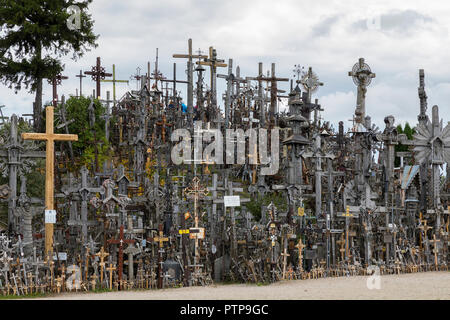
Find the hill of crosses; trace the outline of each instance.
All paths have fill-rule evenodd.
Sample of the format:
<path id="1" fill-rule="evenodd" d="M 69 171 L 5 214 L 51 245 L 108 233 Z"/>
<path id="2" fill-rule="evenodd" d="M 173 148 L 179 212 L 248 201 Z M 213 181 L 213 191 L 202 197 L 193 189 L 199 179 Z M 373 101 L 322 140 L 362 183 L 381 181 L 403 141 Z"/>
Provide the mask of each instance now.
<path id="1" fill-rule="evenodd" d="M 372 274 L 375 269 L 382 275 L 447 270 L 449 259 L 450 164 L 450 127 L 437 106 L 428 107 L 424 70 L 418 70 L 417 124 L 403 126 L 396 125 L 394 115 L 385 115 L 383 129 L 372 124 L 366 99 L 376 75 L 364 59 L 356 57 L 350 72 L 342 75 L 342 81 L 354 81 L 357 97 L 354 114 L 343 114 L 337 128 L 320 116 L 324 108 L 314 96 L 323 84 L 312 68 L 296 68 L 293 79 L 277 75 L 275 64 L 255 67 L 255 74 L 244 76 L 231 60 L 220 59 L 213 46 L 206 54 L 192 54 L 192 42 L 189 38 L 187 53 L 172 54 L 175 61 L 187 68 L 186 79 L 176 79 L 176 62 L 172 80 L 158 71 L 158 62 L 149 64 L 146 74 L 135 74 L 136 88 L 117 98 L 114 90 L 125 80 L 115 79 L 115 66 L 107 70 L 98 57 L 94 67 L 79 74 L 80 90 L 73 94 L 58 96 L 66 77 L 60 74 L 52 80 L 54 100 L 38 115 L 13 115 L 3 120 L 1 127 L 0 164 L 4 184 L 0 187 L 2 221 L 0 239 L 0 294 L 21 295 L 75 291 L 156 289 L 184 286 L 202 286 L 223 282 L 260 283 Z M 87 94 L 81 91 L 84 74 L 92 78 L 97 89 Z M 224 93 L 217 95 L 217 80 L 227 85 Z M 113 95 L 101 88 L 107 81 L 114 87 Z M 278 89 L 283 81 L 289 91 Z M 185 101 L 179 92 L 187 88 Z M 347 131 L 343 123 L 350 119 Z"/>

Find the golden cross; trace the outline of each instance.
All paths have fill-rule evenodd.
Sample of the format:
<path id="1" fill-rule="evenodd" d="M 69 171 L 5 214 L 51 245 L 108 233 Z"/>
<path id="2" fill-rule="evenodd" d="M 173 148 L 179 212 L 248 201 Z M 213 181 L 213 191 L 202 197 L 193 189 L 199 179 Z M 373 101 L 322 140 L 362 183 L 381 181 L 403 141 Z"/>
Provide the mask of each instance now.
<path id="1" fill-rule="evenodd" d="M 163 232 L 163 230 L 159 230 L 159 236 L 156 236 L 152 238 L 150 238 L 147 240 L 154 242 L 159 242 L 159 247 L 162 248 L 163 248 L 164 242 L 170 241 L 168 237 L 164 237 Z"/>
<path id="2" fill-rule="evenodd" d="M 42 140 L 46 141 L 46 169 L 45 192 L 45 204 L 46 210 L 54 210 L 54 141 L 78 141 L 78 135 L 70 134 L 54 134 L 54 110 L 53 106 L 46 106 L 46 133 L 22 133 L 22 139 L 27 140 Z M 53 223 L 45 223 L 45 254 L 52 256 L 53 238 Z"/>

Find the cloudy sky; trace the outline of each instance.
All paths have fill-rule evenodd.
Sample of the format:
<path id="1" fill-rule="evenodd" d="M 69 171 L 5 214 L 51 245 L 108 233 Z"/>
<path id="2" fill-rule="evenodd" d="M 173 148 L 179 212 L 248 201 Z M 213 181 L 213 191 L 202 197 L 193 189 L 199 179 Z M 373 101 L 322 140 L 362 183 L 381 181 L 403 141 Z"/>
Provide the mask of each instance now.
<path id="1" fill-rule="evenodd" d="M 372 1 L 348 0 L 344 1 L 262 0 L 174 0 L 156 1 L 134 0 L 94 0 L 89 11 L 95 21 L 94 32 L 99 35 L 98 48 L 88 53 L 77 62 L 65 58 L 65 75 L 70 76 L 59 89 L 59 93 L 74 94 L 80 80 L 74 76 L 81 70 L 86 71 L 95 63 L 96 56 L 100 56 L 107 71 L 111 73 L 114 62 L 118 79 L 130 79 L 138 67 L 145 73 L 148 61 L 154 63 L 158 47 L 160 68 L 165 77 L 172 78 L 172 64 L 177 61 L 177 78 L 185 80 L 186 63 L 184 59 L 172 59 L 172 53 L 186 53 L 188 38 L 192 38 L 194 50 L 208 51 L 210 45 L 217 49 L 218 57 L 227 61 L 232 57 L 234 66 L 239 65 L 243 76 L 257 76 L 258 62 L 264 62 L 264 72 L 269 71 L 271 62 L 277 63 L 277 76 L 293 78 L 294 65 L 311 66 L 324 84 L 315 94 L 324 109 L 322 116 L 336 125 L 339 120 L 345 120 L 347 126 L 354 112 L 356 97 L 356 88 L 348 73 L 360 57 L 364 57 L 377 76 L 368 89 L 366 108 L 373 121 L 382 129 L 384 115 L 394 115 L 397 123 L 416 123 L 419 106 L 417 93 L 419 68 L 425 69 L 429 109 L 435 104 L 439 105 L 441 117 L 446 121 L 450 121 L 450 43 L 449 39 L 450 19 L 450 3 L 443 1 Z M 17 93 L 0 85 L 0 105 L 5 104 L 4 113 L 8 115 L 31 113 L 33 96 L 24 91 Z M 136 88 L 136 83 L 131 80 L 129 84 L 119 84 L 117 92 L 119 97 L 126 91 Z M 83 93 L 91 93 L 96 84 L 89 78 L 84 78 Z M 51 87 L 45 82 L 44 101 L 51 101 Z M 225 86 L 225 80 L 218 79 L 219 102 Z M 102 98 L 107 90 L 112 90 L 112 85 L 102 85 Z M 289 89 L 289 83 L 281 83 L 279 87 Z M 185 90 L 184 85 L 179 85 L 180 89 Z"/>

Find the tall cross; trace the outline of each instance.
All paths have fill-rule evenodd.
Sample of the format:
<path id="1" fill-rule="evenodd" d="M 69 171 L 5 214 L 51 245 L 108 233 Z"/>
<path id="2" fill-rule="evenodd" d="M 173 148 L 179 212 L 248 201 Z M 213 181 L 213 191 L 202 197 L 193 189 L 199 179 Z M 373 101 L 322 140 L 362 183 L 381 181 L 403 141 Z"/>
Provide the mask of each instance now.
<path id="1" fill-rule="evenodd" d="M 173 54 L 173 58 L 187 58 L 188 60 L 188 78 L 187 82 L 188 82 L 187 102 L 189 122 L 190 127 L 192 125 L 193 115 L 193 63 L 192 58 L 204 59 L 209 57 L 200 54 L 200 53 L 197 55 L 193 55 L 192 48 L 192 39 L 188 39 L 188 54 Z"/>
<path id="2" fill-rule="evenodd" d="M 92 66 L 91 71 L 85 71 L 84 74 L 91 75 L 93 81 L 96 81 L 96 90 L 97 98 L 100 98 L 101 94 L 100 86 L 101 80 L 104 80 L 106 76 L 107 77 L 111 77 L 112 75 L 111 73 L 107 73 L 105 72 L 105 68 L 101 66 L 101 61 L 100 57 L 97 57 L 96 64 L 96 66 Z"/>
<path id="3" fill-rule="evenodd" d="M 147 238 L 147 240 L 155 243 L 159 243 L 158 258 L 158 288 L 162 288 L 163 274 L 163 263 L 162 254 L 164 251 L 163 249 L 164 243 L 169 241 L 169 237 L 164 237 L 163 228 L 163 224 L 159 224 L 159 236 L 156 236 L 151 238 Z"/>
<path id="4" fill-rule="evenodd" d="M 54 148 L 54 141 L 78 141 L 78 135 L 74 134 L 54 134 L 54 107 L 50 106 L 46 106 L 46 133 L 22 133 L 22 138 L 25 140 L 42 140 L 46 141 L 46 169 L 45 192 L 45 202 L 46 210 L 54 210 L 54 155 L 55 157 Z M 52 257 L 53 239 L 53 223 L 45 223 L 45 253 L 46 255 L 50 254 Z"/>
<path id="5" fill-rule="evenodd" d="M 226 75 L 218 74 L 217 76 L 218 78 L 222 78 L 227 80 L 227 87 L 225 101 L 225 128 L 229 128 L 230 124 L 229 121 L 231 105 L 231 96 L 233 81 L 235 77 L 234 76 L 232 72 L 232 68 L 233 60 L 229 58 L 228 69 L 228 74 Z"/>
<path id="6" fill-rule="evenodd" d="M 376 77 L 376 74 L 371 72 L 370 68 L 365 62 L 364 58 L 360 58 L 358 62 L 353 67 L 352 71 L 347 74 L 352 77 L 354 82 L 358 86 L 357 97 L 357 104 L 355 112 L 356 118 L 356 123 L 363 123 L 365 118 L 365 97 L 367 90 L 367 86 L 371 83 L 372 79 Z"/>
<path id="7" fill-rule="evenodd" d="M 223 60 L 217 59 L 217 53 L 215 48 L 211 47 L 210 46 L 209 51 L 209 58 L 205 58 L 204 61 L 201 61 L 197 62 L 197 64 L 209 66 L 210 68 L 211 93 L 212 99 L 211 98 L 211 103 L 213 107 L 217 107 L 216 80 L 216 71 L 218 67 L 227 67 L 227 64 L 223 63 L 225 61 Z"/>
<path id="8" fill-rule="evenodd" d="M 61 85 L 62 80 L 68 79 L 68 77 L 60 74 L 57 75 L 47 81 L 51 84 L 52 84 L 53 96 L 53 107 L 57 107 L 58 98 L 57 91 L 57 86 L 60 85 Z"/>
<path id="9" fill-rule="evenodd" d="M 122 224 L 120 227 L 119 238 L 117 239 L 111 239 L 106 242 L 109 244 L 119 244 L 119 258 L 118 263 L 119 281 L 122 280 L 123 264 L 123 244 L 126 243 L 128 244 L 135 243 L 135 239 L 124 239 L 124 227 Z"/>
<path id="10" fill-rule="evenodd" d="M 158 67 L 158 62 L 159 58 L 158 53 L 158 47 L 156 50 L 156 56 L 155 67 L 154 71 L 150 74 L 154 77 L 151 77 L 149 78 L 155 80 L 155 89 L 158 89 L 158 81 L 161 81 L 166 79 L 159 70 Z"/>
<path id="11" fill-rule="evenodd" d="M 165 79 L 161 79 L 161 82 L 172 83 L 173 83 L 173 94 L 172 94 L 174 99 L 176 99 L 176 83 L 182 83 L 189 84 L 189 82 L 187 81 L 177 80 L 176 77 L 176 63 L 173 63 L 173 79 L 171 80 Z"/>
<path id="12" fill-rule="evenodd" d="M 110 254 L 105 251 L 104 252 L 104 247 L 102 246 L 100 251 L 98 253 L 94 254 L 100 258 L 100 262 L 101 274 L 100 273 L 101 281 L 101 285 L 103 285 L 103 272 L 105 264 L 104 259 Z"/>
<path id="13" fill-rule="evenodd" d="M 130 79 L 135 80 L 136 80 L 136 89 L 139 90 L 139 84 L 143 76 L 140 75 L 140 67 L 137 67 L 136 70 L 136 74 L 132 75 Z"/>
<path id="14" fill-rule="evenodd" d="M 200 183 L 200 181 L 198 177 L 194 177 L 189 187 L 185 188 L 184 191 L 187 196 L 193 198 L 194 200 L 194 222 L 195 228 L 198 228 L 198 200 L 202 198 L 208 194 L 208 189 L 203 187 Z M 199 261 L 198 242 L 198 237 L 195 237 L 195 248 L 194 265 L 197 265 L 198 259 Z"/>
<path id="15" fill-rule="evenodd" d="M 257 100 L 259 103 L 259 115 L 261 123 L 261 126 L 264 127 L 265 125 L 265 98 L 263 94 L 263 87 L 262 83 L 265 78 L 263 72 L 263 64 L 261 61 L 258 65 L 258 76 L 256 77 L 246 77 L 246 80 L 254 80 L 258 81 L 258 96 Z"/>
<path id="16" fill-rule="evenodd" d="M 81 69 L 80 72 L 77 76 L 76 74 L 76 77 L 80 78 L 80 98 L 82 95 L 82 78 L 87 77 L 84 75 L 83 74 Z"/>
<path id="17" fill-rule="evenodd" d="M 101 80 L 101 82 L 111 82 L 113 85 L 113 105 L 115 108 L 116 104 L 116 83 L 127 83 L 127 85 L 129 81 L 127 80 L 120 80 L 116 79 L 115 74 L 115 64 L 113 64 L 113 69 L 112 78 L 113 76 L 112 80 Z"/>
<path id="18" fill-rule="evenodd" d="M 323 83 L 319 81 L 319 80 L 316 74 L 312 71 L 312 67 L 309 67 L 308 72 L 304 74 L 300 82 L 306 90 L 308 95 L 308 99 L 307 102 L 310 103 L 311 101 L 311 96 L 313 92 L 317 90 L 318 86 L 323 86 Z"/>
<path id="19" fill-rule="evenodd" d="M 277 103 L 278 99 L 277 94 L 278 91 L 277 86 L 277 82 L 280 81 L 288 82 L 290 80 L 287 78 L 277 78 L 275 74 L 275 63 L 272 63 L 271 68 L 271 76 L 266 78 L 266 81 L 270 82 L 270 92 L 271 96 L 270 99 L 269 118 L 271 125 L 275 125 L 275 114 L 277 110 Z"/>

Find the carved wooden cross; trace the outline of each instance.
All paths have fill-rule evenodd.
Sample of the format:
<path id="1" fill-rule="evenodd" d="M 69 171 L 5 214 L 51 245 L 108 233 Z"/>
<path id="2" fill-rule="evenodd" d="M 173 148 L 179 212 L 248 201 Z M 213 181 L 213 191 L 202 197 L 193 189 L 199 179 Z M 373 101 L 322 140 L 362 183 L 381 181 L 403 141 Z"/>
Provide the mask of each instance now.
<path id="1" fill-rule="evenodd" d="M 107 77 L 111 77 L 112 75 L 111 73 L 107 73 L 105 72 L 105 68 L 101 66 L 101 62 L 100 57 L 97 57 L 96 64 L 96 66 L 92 66 L 91 71 L 85 71 L 84 74 L 90 75 L 92 76 L 92 80 L 96 81 L 96 93 L 97 97 L 95 98 L 100 98 L 101 94 L 100 86 L 101 80 L 104 80 L 106 76 Z"/>
<path id="2" fill-rule="evenodd" d="M 161 127 L 161 130 L 162 142 L 165 143 L 166 127 L 173 127 L 173 124 L 169 124 L 167 121 L 165 114 L 162 115 L 162 120 L 157 122 L 156 121 L 156 125 Z M 153 144 L 153 141 L 152 142 Z"/>
<path id="3" fill-rule="evenodd" d="M 156 236 L 151 238 L 147 238 L 148 241 L 155 242 L 155 243 L 159 242 L 158 259 L 158 288 L 162 288 L 163 274 L 163 268 L 162 263 L 163 265 L 163 261 L 162 253 L 164 252 L 162 249 L 164 245 L 164 241 L 165 242 L 169 241 L 169 238 L 165 237 L 164 238 L 163 229 L 163 224 L 159 224 L 159 236 Z"/>
<path id="4" fill-rule="evenodd" d="M 299 252 L 299 268 L 302 273 L 303 269 L 303 256 L 302 252 L 304 247 L 305 247 L 303 243 L 302 244 L 302 240 L 300 237 L 298 244 L 296 246 Z"/>
<path id="5" fill-rule="evenodd" d="M 101 281 L 101 286 L 103 283 L 103 269 L 105 265 L 104 258 L 108 256 L 110 254 L 105 251 L 104 252 L 104 247 L 102 246 L 100 251 L 98 253 L 94 254 L 100 258 L 100 262 L 101 274 L 100 273 Z"/>
<path id="6" fill-rule="evenodd" d="M 218 67 L 227 67 L 227 64 L 223 63 L 225 61 L 217 59 L 217 55 L 216 51 L 217 50 L 210 46 L 209 51 L 209 58 L 205 58 L 204 61 L 198 61 L 197 64 L 209 66 L 210 68 L 211 78 L 210 76 L 211 82 L 211 91 L 212 99 L 211 103 L 213 107 L 217 107 L 216 94 L 216 71 Z"/>
<path id="7" fill-rule="evenodd" d="M 119 244 L 119 258 L 118 263 L 119 281 L 122 280 L 123 262 L 123 244 L 126 243 L 128 244 L 135 243 L 135 239 L 124 239 L 124 228 L 122 224 L 120 227 L 119 239 L 111 239 L 106 242 L 109 244 Z"/>
<path id="8" fill-rule="evenodd" d="M 45 192 L 45 202 L 46 210 L 54 210 L 54 141 L 78 141 L 78 135 L 70 134 L 54 134 L 54 107 L 50 106 L 46 106 L 46 133 L 22 133 L 22 138 L 25 140 L 42 140 L 46 141 L 46 169 Z M 52 253 L 53 243 L 53 223 L 45 223 L 45 254 L 47 255 Z"/>
<path id="9" fill-rule="evenodd" d="M 282 277 L 284 281 L 286 274 L 287 258 L 287 257 L 291 255 L 287 253 L 287 248 L 284 248 L 284 252 L 279 255 L 282 255 L 283 257 L 283 275 Z"/>
<path id="10" fill-rule="evenodd" d="M 436 234 L 433 235 L 433 240 L 429 240 L 434 244 L 434 251 L 433 249 L 435 261 L 436 272 L 437 271 L 438 263 L 438 252 L 437 243 L 441 241 L 437 239 L 436 238 Z"/>

